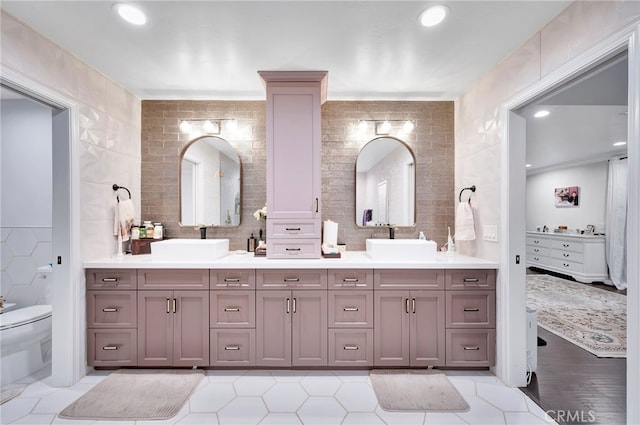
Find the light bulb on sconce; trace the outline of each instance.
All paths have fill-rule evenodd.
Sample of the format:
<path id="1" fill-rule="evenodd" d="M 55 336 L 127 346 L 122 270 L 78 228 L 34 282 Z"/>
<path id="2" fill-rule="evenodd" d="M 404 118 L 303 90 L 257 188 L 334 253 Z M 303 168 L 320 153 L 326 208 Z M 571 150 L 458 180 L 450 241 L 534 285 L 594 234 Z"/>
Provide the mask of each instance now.
<path id="1" fill-rule="evenodd" d="M 232 132 L 235 132 L 238 126 L 237 120 L 229 118 L 193 118 L 195 119 L 181 120 L 179 124 L 179 128 L 182 133 L 189 133 L 193 138 L 197 134 L 198 136 L 203 134 L 216 135 L 221 134 L 222 126 L 222 122 L 225 121 L 225 129 Z"/>
<path id="2" fill-rule="evenodd" d="M 368 124 L 366 120 L 360 120 L 358 123 L 358 130 L 361 131 L 366 131 L 368 128 Z"/>
<path id="3" fill-rule="evenodd" d="M 413 121 L 406 121 L 403 126 L 403 131 L 406 133 L 410 133 L 415 127 L 415 123 L 414 125 Z"/>
<path id="4" fill-rule="evenodd" d="M 237 120 L 235 119 L 230 119 L 226 124 L 226 128 L 231 131 L 235 131 L 237 128 Z"/>
<path id="5" fill-rule="evenodd" d="M 191 132 L 192 128 L 192 126 L 190 122 L 186 121 L 181 121 L 179 125 L 180 132 L 187 133 Z"/>
<path id="6" fill-rule="evenodd" d="M 388 135 L 390 131 L 391 127 L 391 125 L 389 121 L 383 121 L 385 122 L 377 123 L 376 126 L 376 134 L 379 135 Z"/>

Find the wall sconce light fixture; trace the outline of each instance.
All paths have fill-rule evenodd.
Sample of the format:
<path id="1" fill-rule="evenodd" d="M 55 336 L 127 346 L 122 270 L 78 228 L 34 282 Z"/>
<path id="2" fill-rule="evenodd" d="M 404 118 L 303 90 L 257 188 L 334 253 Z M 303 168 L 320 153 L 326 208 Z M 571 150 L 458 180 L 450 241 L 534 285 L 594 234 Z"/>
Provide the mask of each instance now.
<path id="1" fill-rule="evenodd" d="M 223 118 L 195 118 L 197 119 L 181 120 L 179 126 L 180 131 L 184 133 L 190 133 L 197 132 L 199 129 L 202 134 L 212 134 L 217 135 L 221 133 L 222 126 L 222 122 L 225 121 L 225 127 L 231 131 L 234 131 L 237 127 L 237 122 L 235 119 Z"/>
<path id="2" fill-rule="evenodd" d="M 368 123 L 373 122 L 375 126 L 375 135 L 388 135 L 394 130 L 400 133 L 410 133 L 415 128 L 415 124 L 413 120 L 360 120 L 358 124 L 358 128 L 362 133 L 368 129 Z"/>

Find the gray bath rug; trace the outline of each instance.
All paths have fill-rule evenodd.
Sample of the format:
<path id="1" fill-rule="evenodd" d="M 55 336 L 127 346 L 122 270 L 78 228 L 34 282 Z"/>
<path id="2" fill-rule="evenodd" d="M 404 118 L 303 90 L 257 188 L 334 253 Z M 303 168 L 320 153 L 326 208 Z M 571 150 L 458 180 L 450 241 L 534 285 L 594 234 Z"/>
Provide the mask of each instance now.
<path id="1" fill-rule="evenodd" d="M 0 395 L 0 405 L 5 403 L 11 400 L 21 394 L 25 386 L 20 386 L 22 387 L 14 388 L 10 388 L 2 389 Z"/>
<path id="2" fill-rule="evenodd" d="M 117 420 L 155 420 L 171 418 L 177 414 L 197 386 L 204 375 L 202 370 L 128 370 L 114 372 L 73 403 L 60 412 L 59 417 L 70 419 Z"/>
<path id="3" fill-rule="evenodd" d="M 470 409 L 468 404 L 456 388 L 441 371 L 421 369 L 417 370 L 372 370 L 369 375 L 381 408 L 388 411 L 415 411 L 438 412 L 465 412 Z"/>

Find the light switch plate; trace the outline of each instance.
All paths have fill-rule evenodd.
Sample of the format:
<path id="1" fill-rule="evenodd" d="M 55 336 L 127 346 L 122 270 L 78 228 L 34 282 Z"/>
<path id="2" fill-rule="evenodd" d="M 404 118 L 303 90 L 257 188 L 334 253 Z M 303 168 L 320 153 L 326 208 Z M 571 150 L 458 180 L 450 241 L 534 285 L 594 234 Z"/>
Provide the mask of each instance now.
<path id="1" fill-rule="evenodd" d="M 485 241 L 498 242 L 498 230 L 497 225 L 484 225 L 483 237 Z"/>

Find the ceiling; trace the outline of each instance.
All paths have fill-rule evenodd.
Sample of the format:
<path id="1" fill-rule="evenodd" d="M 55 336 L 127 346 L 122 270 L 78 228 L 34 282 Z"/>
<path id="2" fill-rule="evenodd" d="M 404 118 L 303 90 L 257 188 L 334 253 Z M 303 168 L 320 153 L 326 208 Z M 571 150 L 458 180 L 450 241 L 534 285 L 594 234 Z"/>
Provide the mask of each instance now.
<path id="1" fill-rule="evenodd" d="M 488 71 L 531 37 L 571 2 L 566 0 L 536 1 L 431 1 L 306 1 L 136 1 L 147 15 L 148 23 L 142 27 L 135 27 L 121 20 L 112 9 L 113 1 L 29 1 L 3 0 L 1 6 L 9 13 L 52 40 L 142 99 L 265 99 L 265 91 L 257 74 L 257 70 L 327 70 L 329 74 L 327 99 L 332 100 L 451 100 L 462 94 Z M 450 9 L 449 18 L 441 26 L 426 28 L 418 24 L 419 15 L 426 7 L 436 3 L 446 3 Z"/>

